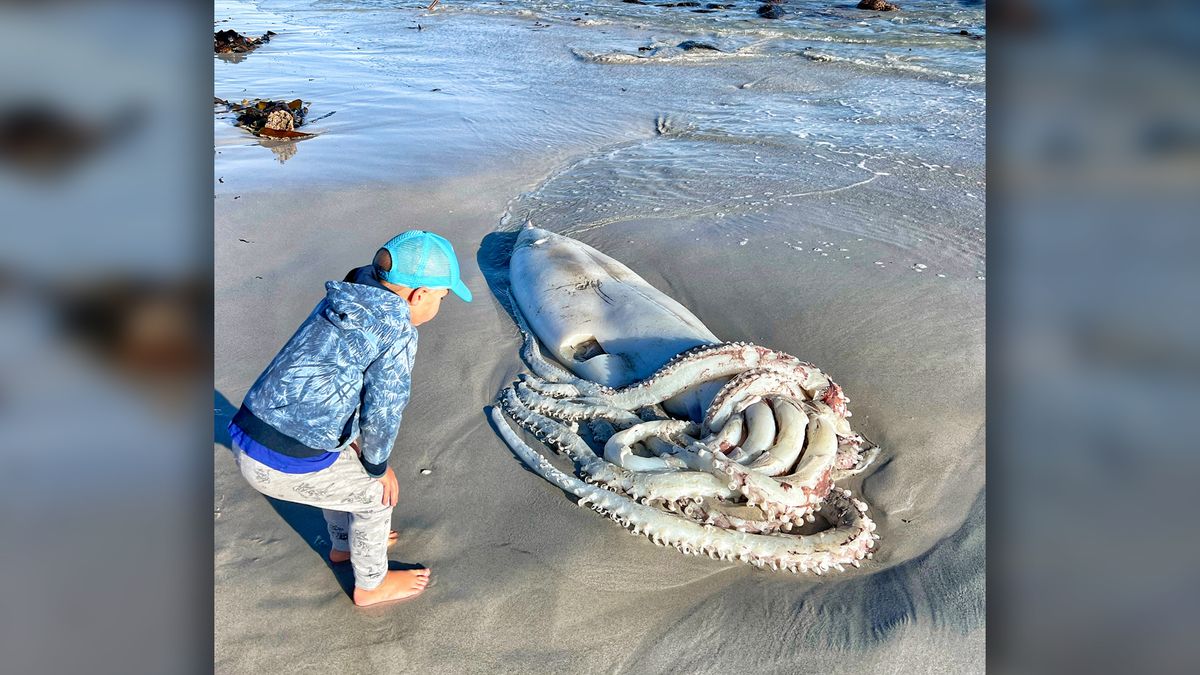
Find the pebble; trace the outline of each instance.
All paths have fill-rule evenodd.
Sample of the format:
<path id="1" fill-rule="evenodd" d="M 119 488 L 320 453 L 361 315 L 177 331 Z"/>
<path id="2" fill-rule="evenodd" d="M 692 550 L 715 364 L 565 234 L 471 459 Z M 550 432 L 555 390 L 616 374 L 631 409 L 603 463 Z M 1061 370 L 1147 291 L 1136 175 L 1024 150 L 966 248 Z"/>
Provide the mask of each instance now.
<path id="1" fill-rule="evenodd" d="M 739 245 L 743 246 L 747 244 L 748 243 L 748 239 L 743 239 L 739 241 Z"/>
<path id="2" fill-rule="evenodd" d="M 882 266 L 885 264 L 881 261 L 875 261 L 874 264 L 878 266 Z"/>
<path id="3" fill-rule="evenodd" d="M 936 276 L 939 278 L 946 278 L 946 275 L 941 273 L 937 274 Z"/>
<path id="4" fill-rule="evenodd" d="M 433 472 L 430 469 L 426 468 L 427 469 L 423 469 L 419 472 L 423 475 L 429 475 Z"/>

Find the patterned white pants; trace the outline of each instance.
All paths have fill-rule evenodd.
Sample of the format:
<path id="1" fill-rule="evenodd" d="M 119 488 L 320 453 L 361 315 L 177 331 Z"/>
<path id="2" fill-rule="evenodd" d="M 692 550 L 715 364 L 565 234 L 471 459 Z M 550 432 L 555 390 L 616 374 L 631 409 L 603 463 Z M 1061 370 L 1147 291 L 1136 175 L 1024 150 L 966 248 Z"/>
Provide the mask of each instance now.
<path id="1" fill-rule="evenodd" d="M 333 464 L 319 471 L 302 474 L 282 473 L 263 464 L 239 450 L 236 454 L 241 473 L 251 485 L 263 494 L 282 500 L 314 506 L 322 509 L 334 550 L 350 552 L 356 588 L 370 590 L 379 586 L 388 570 L 387 544 L 393 507 L 383 505 L 383 484 L 368 475 L 353 450 L 343 450 Z"/>

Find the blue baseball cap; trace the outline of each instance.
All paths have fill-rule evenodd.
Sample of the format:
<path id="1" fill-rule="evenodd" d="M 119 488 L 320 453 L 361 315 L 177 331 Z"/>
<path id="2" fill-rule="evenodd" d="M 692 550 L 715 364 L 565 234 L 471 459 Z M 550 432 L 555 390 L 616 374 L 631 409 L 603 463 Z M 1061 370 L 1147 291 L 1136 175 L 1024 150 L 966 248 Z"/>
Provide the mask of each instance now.
<path id="1" fill-rule="evenodd" d="M 392 264 L 390 270 L 375 268 L 378 277 L 388 282 L 414 288 L 425 287 L 438 289 L 448 288 L 465 301 L 471 302 L 472 294 L 461 279 L 459 265 L 453 247 L 447 239 L 431 232 L 420 230 L 412 230 L 396 236 L 382 246 L 390 253 Z"/>

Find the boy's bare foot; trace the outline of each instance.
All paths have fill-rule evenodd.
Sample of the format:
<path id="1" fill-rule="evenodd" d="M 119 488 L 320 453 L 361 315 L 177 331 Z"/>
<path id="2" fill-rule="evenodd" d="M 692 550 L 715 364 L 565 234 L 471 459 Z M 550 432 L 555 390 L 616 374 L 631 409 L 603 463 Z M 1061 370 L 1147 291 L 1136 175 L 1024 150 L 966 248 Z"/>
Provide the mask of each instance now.
<path id="1" fill-rule="evenodd" d="M 355 588 L 353 595 L 354 603 L 359 606 L 368 606 L 381 603 L 406 599 L 420 594 L 428 586 L 430 571 L 427 567 L 413 570 L 392 570 L 387 573 L 382 584 L 373 590 L 366 590 Z"/>
<path id="2" fill-rule="evenodd" d="M 328 557 L 332 563 L 342 563 L 351 560 L 351 555 L 349 551 L 341 551 L 336 549 L 332 549 Z M 398 532 L 393 530 L 389 533 L 387 546 L 389 549 L 397 543 L 398 539 Z"/>

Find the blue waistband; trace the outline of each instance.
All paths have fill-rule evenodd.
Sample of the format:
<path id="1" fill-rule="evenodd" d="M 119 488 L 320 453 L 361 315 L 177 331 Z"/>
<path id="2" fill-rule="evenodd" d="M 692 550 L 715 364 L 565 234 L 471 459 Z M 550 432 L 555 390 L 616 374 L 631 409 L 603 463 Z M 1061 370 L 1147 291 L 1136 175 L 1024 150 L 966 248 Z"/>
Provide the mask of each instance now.
<path id="1" fill-rule="evenodd" d="M 295 474 L 310 473 L 321 470 L 333 464 L 341 453 L 337 451 L 331 451 L 309 457 L 295 457 L 276 452 L 256 441 L 248 435 L 236 424 L 230 421 L 228 428 L 232 441 L 247 455 L 259 462 L 282 473 Z"/>

